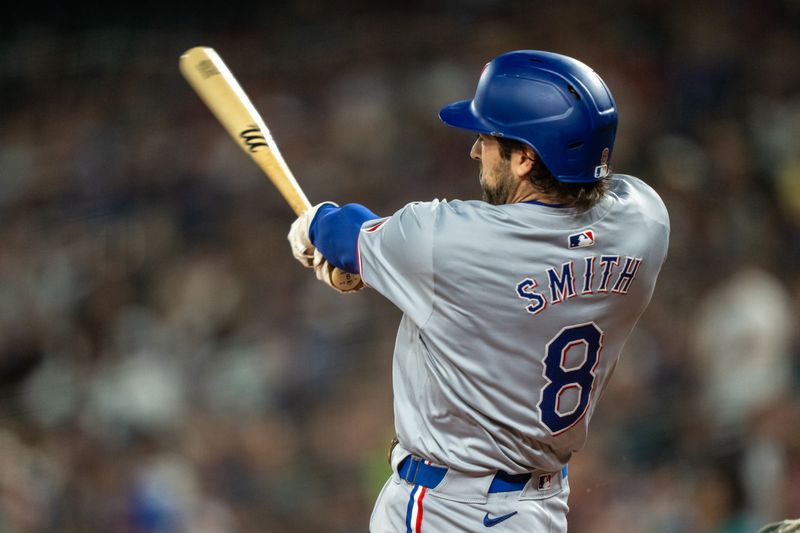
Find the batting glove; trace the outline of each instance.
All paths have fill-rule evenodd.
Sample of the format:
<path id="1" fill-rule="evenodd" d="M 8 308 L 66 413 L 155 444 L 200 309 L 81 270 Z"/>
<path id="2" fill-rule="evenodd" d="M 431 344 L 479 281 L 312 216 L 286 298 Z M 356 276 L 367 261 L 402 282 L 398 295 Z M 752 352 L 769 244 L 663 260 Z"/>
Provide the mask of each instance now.
<path id="1" fill-rule="evenodd" d="M 314 206 L 298 216 L 296 220 L 292 223 L 287 237 L 294 257 L 306 268 L 315 268 L 314 257 L 315 248 L 311 242 L 309 236 L 309 231 L 310 225 L 320 207 L 329 204 L 339 207 L 337 203 L 331 202 L 324 202 Z"/>

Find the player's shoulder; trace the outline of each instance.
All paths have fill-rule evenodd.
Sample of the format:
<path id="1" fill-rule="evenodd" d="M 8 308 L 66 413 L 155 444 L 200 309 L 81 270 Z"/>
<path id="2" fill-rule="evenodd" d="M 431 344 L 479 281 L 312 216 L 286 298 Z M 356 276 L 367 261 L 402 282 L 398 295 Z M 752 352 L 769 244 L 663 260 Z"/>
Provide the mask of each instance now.
<path id="1" fill-rule="evenodd" d="M 669 226 L 669 215 L 665 204 L 656 190 L 640 178 L 625 174 L 613 174 L 609 193 L 620 202 L 640 212 L 642 216 L 660 223 Z"/>
<path id="2" fill-rule="evenodd" d="M 424 217 L 435 218 L 447 215 L 462 215 L 484 210 L 488 207 L 494 207 L 485 202 L 474 200 L 458 200 L 435 199 L 428 201 L 417 201 L 409 203 L 398 210 L 393 216 L 420 218 Z"/>
<path id="3" fill-rule="evenodd" d="M 635 201 L 656 202 L 663 206 L 663 202 L 655 189 L 643 180 L 635 176 L 615 173 L 611 178 L 610 192 L 618 197 L 625 199 L 629 198 Z"/>
<path id="4" fill-rule="evenodd" d="M 404 205 L 391 215 L 392 218 L 398 221 L 408 220 L 406 221 L 417 220 L 421 221 L 435 219 L 437 212 L 442 204 L 447 204 L 446 200 L 435 199 L 428 201 L 415 201 Z"/>
<path id="5" fill-rule="evenodd" d="M 405 233 L 423 231 L 438 231 L 444 228 L 459 228 L 460 232 L 469 231 L 470 227 L 477 226 L 484 227 L 484 223 L 488 220 L 495 220 L 507 216 L 492 205 L 478 200 L 457 200 L 435 199 L 430 201 L 419 201 L 406 204 L 391 216 L 391 225 L 401 229 Z"/>

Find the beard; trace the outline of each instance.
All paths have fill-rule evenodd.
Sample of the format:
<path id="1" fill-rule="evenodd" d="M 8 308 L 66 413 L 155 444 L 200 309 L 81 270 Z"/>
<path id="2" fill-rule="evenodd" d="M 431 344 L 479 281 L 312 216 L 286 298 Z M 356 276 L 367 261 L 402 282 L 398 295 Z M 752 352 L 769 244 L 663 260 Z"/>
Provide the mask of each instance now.
<path id="1" fill-rule="evenodd" d="M 507 203 L 515 188 L 516 181 L 510 170 L 510 164 L 506 164 L 498 163 L 491 168 L 490 172 L 494 179 L 495 184 L 489 185 L 484 178 L 483 166 L 481 166 L 479 173 L 479 181 L 482 191 L 482 200 L 493 205 L 501 205 Z"/>

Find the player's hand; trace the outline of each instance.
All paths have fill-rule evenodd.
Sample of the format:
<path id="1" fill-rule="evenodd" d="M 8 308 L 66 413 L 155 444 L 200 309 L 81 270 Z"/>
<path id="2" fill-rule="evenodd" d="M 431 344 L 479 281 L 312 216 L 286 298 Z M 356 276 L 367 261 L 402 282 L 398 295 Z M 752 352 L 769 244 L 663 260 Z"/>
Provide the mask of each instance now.
<path id="1" fill-rule="evenodd" d="M 315 248 L 311 242 L 309 236 L 309 228 L 318 210 L 322 205 L 331 204 L 337 207 L 339 206 L 333 202 L 324 202 L 314 206 L 303 213 L 292 223 L 287 237 L 294 257 L 306 268 L 314 268 L 314 256 Z"/>
<path id="2" fill-rule="evenodd" d="M 346 293 L 355 292 L 363 288 L 365 283 L 358 277 L 358 283 L 352 287 L 345 290 L 343 290 L 335 285 L 334 280 L 334 272 L 336 267 L 329 262 L 317 249 L 314 249 L 313 254 L 313 266 L 317 278 L 337 291 L 341 293 Z"/>

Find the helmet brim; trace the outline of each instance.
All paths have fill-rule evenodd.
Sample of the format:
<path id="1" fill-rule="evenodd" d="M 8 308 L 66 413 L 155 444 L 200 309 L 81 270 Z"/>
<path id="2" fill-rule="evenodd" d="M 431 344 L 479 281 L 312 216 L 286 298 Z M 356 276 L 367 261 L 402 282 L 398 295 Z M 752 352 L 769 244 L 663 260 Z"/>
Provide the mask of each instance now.
<path id="1" fill-rule="evenodd" d="M 474 100 L 462 100 L 443 107 L 439 113 L 439 118 L 447 125 L 458 128 L 479 133 L 490 134 L 496 129 L 491 124 L 480 117 L 476 114 L 471 104 Z"/>

